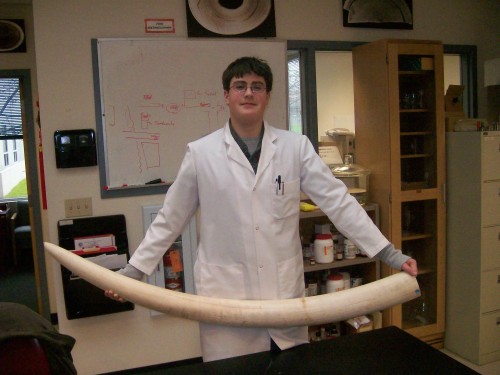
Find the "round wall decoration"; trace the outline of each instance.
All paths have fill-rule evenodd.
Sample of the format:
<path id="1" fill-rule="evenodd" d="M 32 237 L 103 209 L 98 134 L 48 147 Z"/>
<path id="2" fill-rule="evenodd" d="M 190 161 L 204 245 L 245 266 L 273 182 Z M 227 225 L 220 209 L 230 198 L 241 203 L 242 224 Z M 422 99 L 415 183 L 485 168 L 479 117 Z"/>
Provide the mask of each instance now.
<path id="1" fill-rule="evenodd" d="M 25 35 L 23 29 L 16 23 L 12 21 L 8 20 L 0 20 L 0 52 L 7 52 L 12 51 L 18 48 L 23 43 L 25 39 Z"/>
<path id="2" fill-rule="evenodd" d="M 214 33 L 225 35 L 236 35 L 245 33 L 255 29 L 261 25 L 268 17 L 272 8 L 271 0 L 188 0 L 189 9 L 193 17 L 206 29 Z"/>

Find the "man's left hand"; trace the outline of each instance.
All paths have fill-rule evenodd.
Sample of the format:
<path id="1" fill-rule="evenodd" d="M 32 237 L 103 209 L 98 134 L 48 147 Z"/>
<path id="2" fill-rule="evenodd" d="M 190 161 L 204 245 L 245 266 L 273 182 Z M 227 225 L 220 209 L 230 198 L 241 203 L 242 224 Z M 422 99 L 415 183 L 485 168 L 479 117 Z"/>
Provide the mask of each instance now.
<path id="1" fill-rule="evenodd" d="M 409 258 L 402 266 L 402 270 L 412 276 L 415 276 L 415 278 L 418 274 L 418 269 L 416 260 L 413 259 L 413 258 Z"/>

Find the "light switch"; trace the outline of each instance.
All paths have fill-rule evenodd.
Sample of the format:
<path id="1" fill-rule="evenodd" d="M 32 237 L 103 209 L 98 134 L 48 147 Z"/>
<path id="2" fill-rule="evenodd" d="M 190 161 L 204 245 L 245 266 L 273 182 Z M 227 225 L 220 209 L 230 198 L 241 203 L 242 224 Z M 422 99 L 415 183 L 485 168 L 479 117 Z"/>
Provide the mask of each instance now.
<path id="1" fill-rule="evenodd" d="M 65 206 L 65 215 L 67 218 L 74 217 L 88 216 L 92 216 L 92 198 L 88 197 L 86 198 L 70 199 L 64 200 Z"/>

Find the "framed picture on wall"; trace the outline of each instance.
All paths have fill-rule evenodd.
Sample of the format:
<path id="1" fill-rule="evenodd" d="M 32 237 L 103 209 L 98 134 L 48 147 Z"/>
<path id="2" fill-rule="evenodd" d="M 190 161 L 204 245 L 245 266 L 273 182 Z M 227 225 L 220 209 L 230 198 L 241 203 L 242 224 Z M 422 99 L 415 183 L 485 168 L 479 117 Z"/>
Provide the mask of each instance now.
<path id="1" fill-rule="evenodd" d="M 26 52 L 25 28 L 24 19 L 0 19 L 0 53 L 11 53 Z"/>
<path id="2" fill-rule="evenodd" d="M 412 0 L 343 0 L 343 27 L 350 27 L 373 28 L 396 29 L 413 29 L 413 19 Z"/>
<path id="3" fill-rule="evenodd" d="M 186 0 L 186 11 L 187 17 L 188 37 L 214 37 L 261 38 L 276 37 L 276 31 L 274 5 L 274 0 Z"/>

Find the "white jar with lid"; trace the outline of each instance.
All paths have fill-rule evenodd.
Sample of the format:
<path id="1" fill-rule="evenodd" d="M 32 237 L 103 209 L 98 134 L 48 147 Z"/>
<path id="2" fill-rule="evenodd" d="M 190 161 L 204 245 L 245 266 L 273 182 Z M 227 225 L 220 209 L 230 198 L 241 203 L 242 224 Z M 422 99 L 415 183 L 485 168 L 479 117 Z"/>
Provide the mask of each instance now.
<path id="1" fill-rule="evenodd" d="M 345 271 L 340 271 L 339 274 L 343 276 L 344 284 L 344 289 L 350 289 L 351 284 L 351 280 L 350 273 Z"/>
<path id="2" fill-rule="evenodd" d="M 345 289 L 344 279 L 343 275 L 337 274 L 333 274 L 328 276 L 327 283 L 327 293 L 337 292 Z"/>
<path id="3" fill-rule="evenodd" d="M 331 263 L 334 259 L 333 242 L 331 234 L 316 234 L 314 245 L 314 255 L 316 263 Z"/>
<path id="4" fill-rule="evenodd" d="M 347 259 L 354 259 L 356 258 L 357 248 L 355 244 L 350 240 L 349 239 L 345 239 L 344 242 L 344 258 Z"/>

